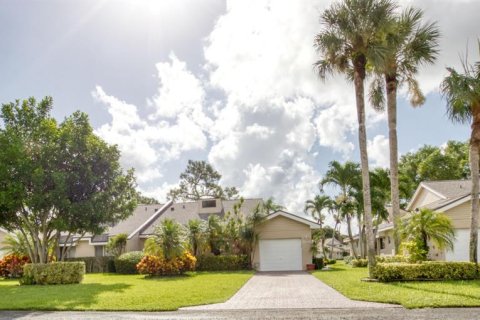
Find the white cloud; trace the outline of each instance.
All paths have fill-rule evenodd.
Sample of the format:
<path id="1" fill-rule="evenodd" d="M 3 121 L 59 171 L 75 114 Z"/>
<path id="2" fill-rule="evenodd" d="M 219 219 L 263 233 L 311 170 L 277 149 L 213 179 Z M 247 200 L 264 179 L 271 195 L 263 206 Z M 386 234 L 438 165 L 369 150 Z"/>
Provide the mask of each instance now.
<path id="1" fill-rule="evenodd" d="M 381 167 L 385 168 L 389 167 L 389 139 L 383 135 L 377 135 L 371 140 L 367 140 L 367 144 L 369 159 L 372 163 L 372 167 Z"/>

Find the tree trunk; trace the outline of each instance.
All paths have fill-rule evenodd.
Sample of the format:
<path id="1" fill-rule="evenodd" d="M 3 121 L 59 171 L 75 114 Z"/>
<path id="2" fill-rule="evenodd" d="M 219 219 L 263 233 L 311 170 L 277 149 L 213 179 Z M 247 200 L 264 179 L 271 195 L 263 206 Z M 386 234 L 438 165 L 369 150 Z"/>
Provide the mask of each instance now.
<path id="1" fill-rule="evenodd" d="M 362 183 L 364 207 L 364 221 L 366 228 L 368 264 L 369 277 L 373 277 L 373 269 L 376 265 L 374 241 L 373 234 L 372 213 L 370 183 L 367 144 L 367 140 L 365 120 L 364 84 L 366 60 L 365 56 L 359 55 L 354 60 L 354 82 L 356 97 L 356 104 L 357 110 L 359 142 L 362 177 Z"/>
<path id="2" fill-rule="evenodd" d="M 348 234 L 350 241 L 352 252 L 355 259 L 358 259 L 358 256 L 355 248 L 354 241 L 351 228 L 351 220 L 350 216 L 347 215 L 346 219 L 347 221 L 347 226 Z M 360 242 L 360 239 L 359 240 Z"/>
<path id="3" fill-rule="evenodd" d="M 394 254 L 398 254 L 399 251 L 400 241 L 398 233 L 398 224 L 400 216 L 399 182 L 398 177 L 398 151 L 397 128 L 397 80 L 395 75 L 385 75 L 387 98 L 387 111 L 389 134 L 390 164 L 391 199 L 391 204 L 392 208 L 391 213 L 391 219 L 393 223 L 394 230 L 393 234 L 394 248 Z"/>
<path id="4" fill-rule="evenodd" d="M 479 154 L 480 132 L 480 110 L 474 114 L 472 126 L 472 131 L 470 143 L 470 163 L 472 184 L 471 195 L 471 228 L 470 233 L 469 256 L 471 262 L 478 263 L 477 251 L 478 243 L 478 227 L 479 205 Z"/>

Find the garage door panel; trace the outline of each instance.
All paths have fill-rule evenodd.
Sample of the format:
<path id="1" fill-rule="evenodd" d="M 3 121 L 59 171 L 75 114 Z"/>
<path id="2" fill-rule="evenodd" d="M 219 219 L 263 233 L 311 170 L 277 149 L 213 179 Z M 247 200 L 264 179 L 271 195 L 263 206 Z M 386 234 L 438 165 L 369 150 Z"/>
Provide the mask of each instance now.
<path id="1" fill-rule="evenodd" d="M 287 271 L 302 270 L 302 256 L 301 239 L 270 239 L 268 240 L 260 240 L 259 244 L 260 252 L 260 271 Z"/>

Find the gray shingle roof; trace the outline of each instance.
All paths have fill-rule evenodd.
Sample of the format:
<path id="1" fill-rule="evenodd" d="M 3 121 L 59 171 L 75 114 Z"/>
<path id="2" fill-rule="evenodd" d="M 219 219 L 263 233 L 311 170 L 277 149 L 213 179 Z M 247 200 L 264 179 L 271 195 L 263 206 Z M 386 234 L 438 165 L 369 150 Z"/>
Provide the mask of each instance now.
<path id="1" fill-rule="evenodd" d="M 132 215 L 126 219 L 107 229 L 105 233 L 111 236 L 116 235 L 122 233 L 129 235 L 144 223 L 158 210 L 163 206 L 162 204 L 148 205 L 144 205 L 142 204 L 137 206 Z"/>
<path id="2" fill-rule="evenodd" d="M 433 190 L 447 198 L 451 199 L 463 196 L 470 193 L 471 189 L 471 180 L 443 180 L 441 181 L 426 181 L 422 182 L 423 185 Z"/>

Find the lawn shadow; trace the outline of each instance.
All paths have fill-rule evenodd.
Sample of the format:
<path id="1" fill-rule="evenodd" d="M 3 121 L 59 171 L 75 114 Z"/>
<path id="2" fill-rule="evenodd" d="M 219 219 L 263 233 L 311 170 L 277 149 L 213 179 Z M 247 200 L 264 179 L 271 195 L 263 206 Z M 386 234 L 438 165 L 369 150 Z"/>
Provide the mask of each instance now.
<path id="1" fill-rule="evenodd" d="M 397 287 L 429 293 L 442 294 L 453 296 L 478 300 L 480 306 L 480 295 L 477 296 L 458 292 L 441 290 L 436 290 L 429 288 L 421 288 L 411 285 L 412 282 L 391 282 L 390 285 Z M 444 282 L 440 281 L 437 283 L 447 283 L 451 284 L 460 285 L 464 283 L 464 281 L 446 281 Z M 472 284 L 476 286 L 480 286 L 480 282 L 472 280 L 469 284 Z M 436 283 L 434 282 L 428 282 L 431 283 Z"/>
<path id="2" fill-rule="evenodd" d="M 6 287 L 0 288 L 0 295 L 7 297 L 15 297 L 16 301 L 12 303 L 0 304 L 0 310 L 79 310 L 86 309 L 98 302 L 99 295 L 105 292 L 122 292 L 132 286 L 124 283 L 111 284 L 93 283 L 88 283 L 84 284 L 54 285 L 31 285 Z"/>

